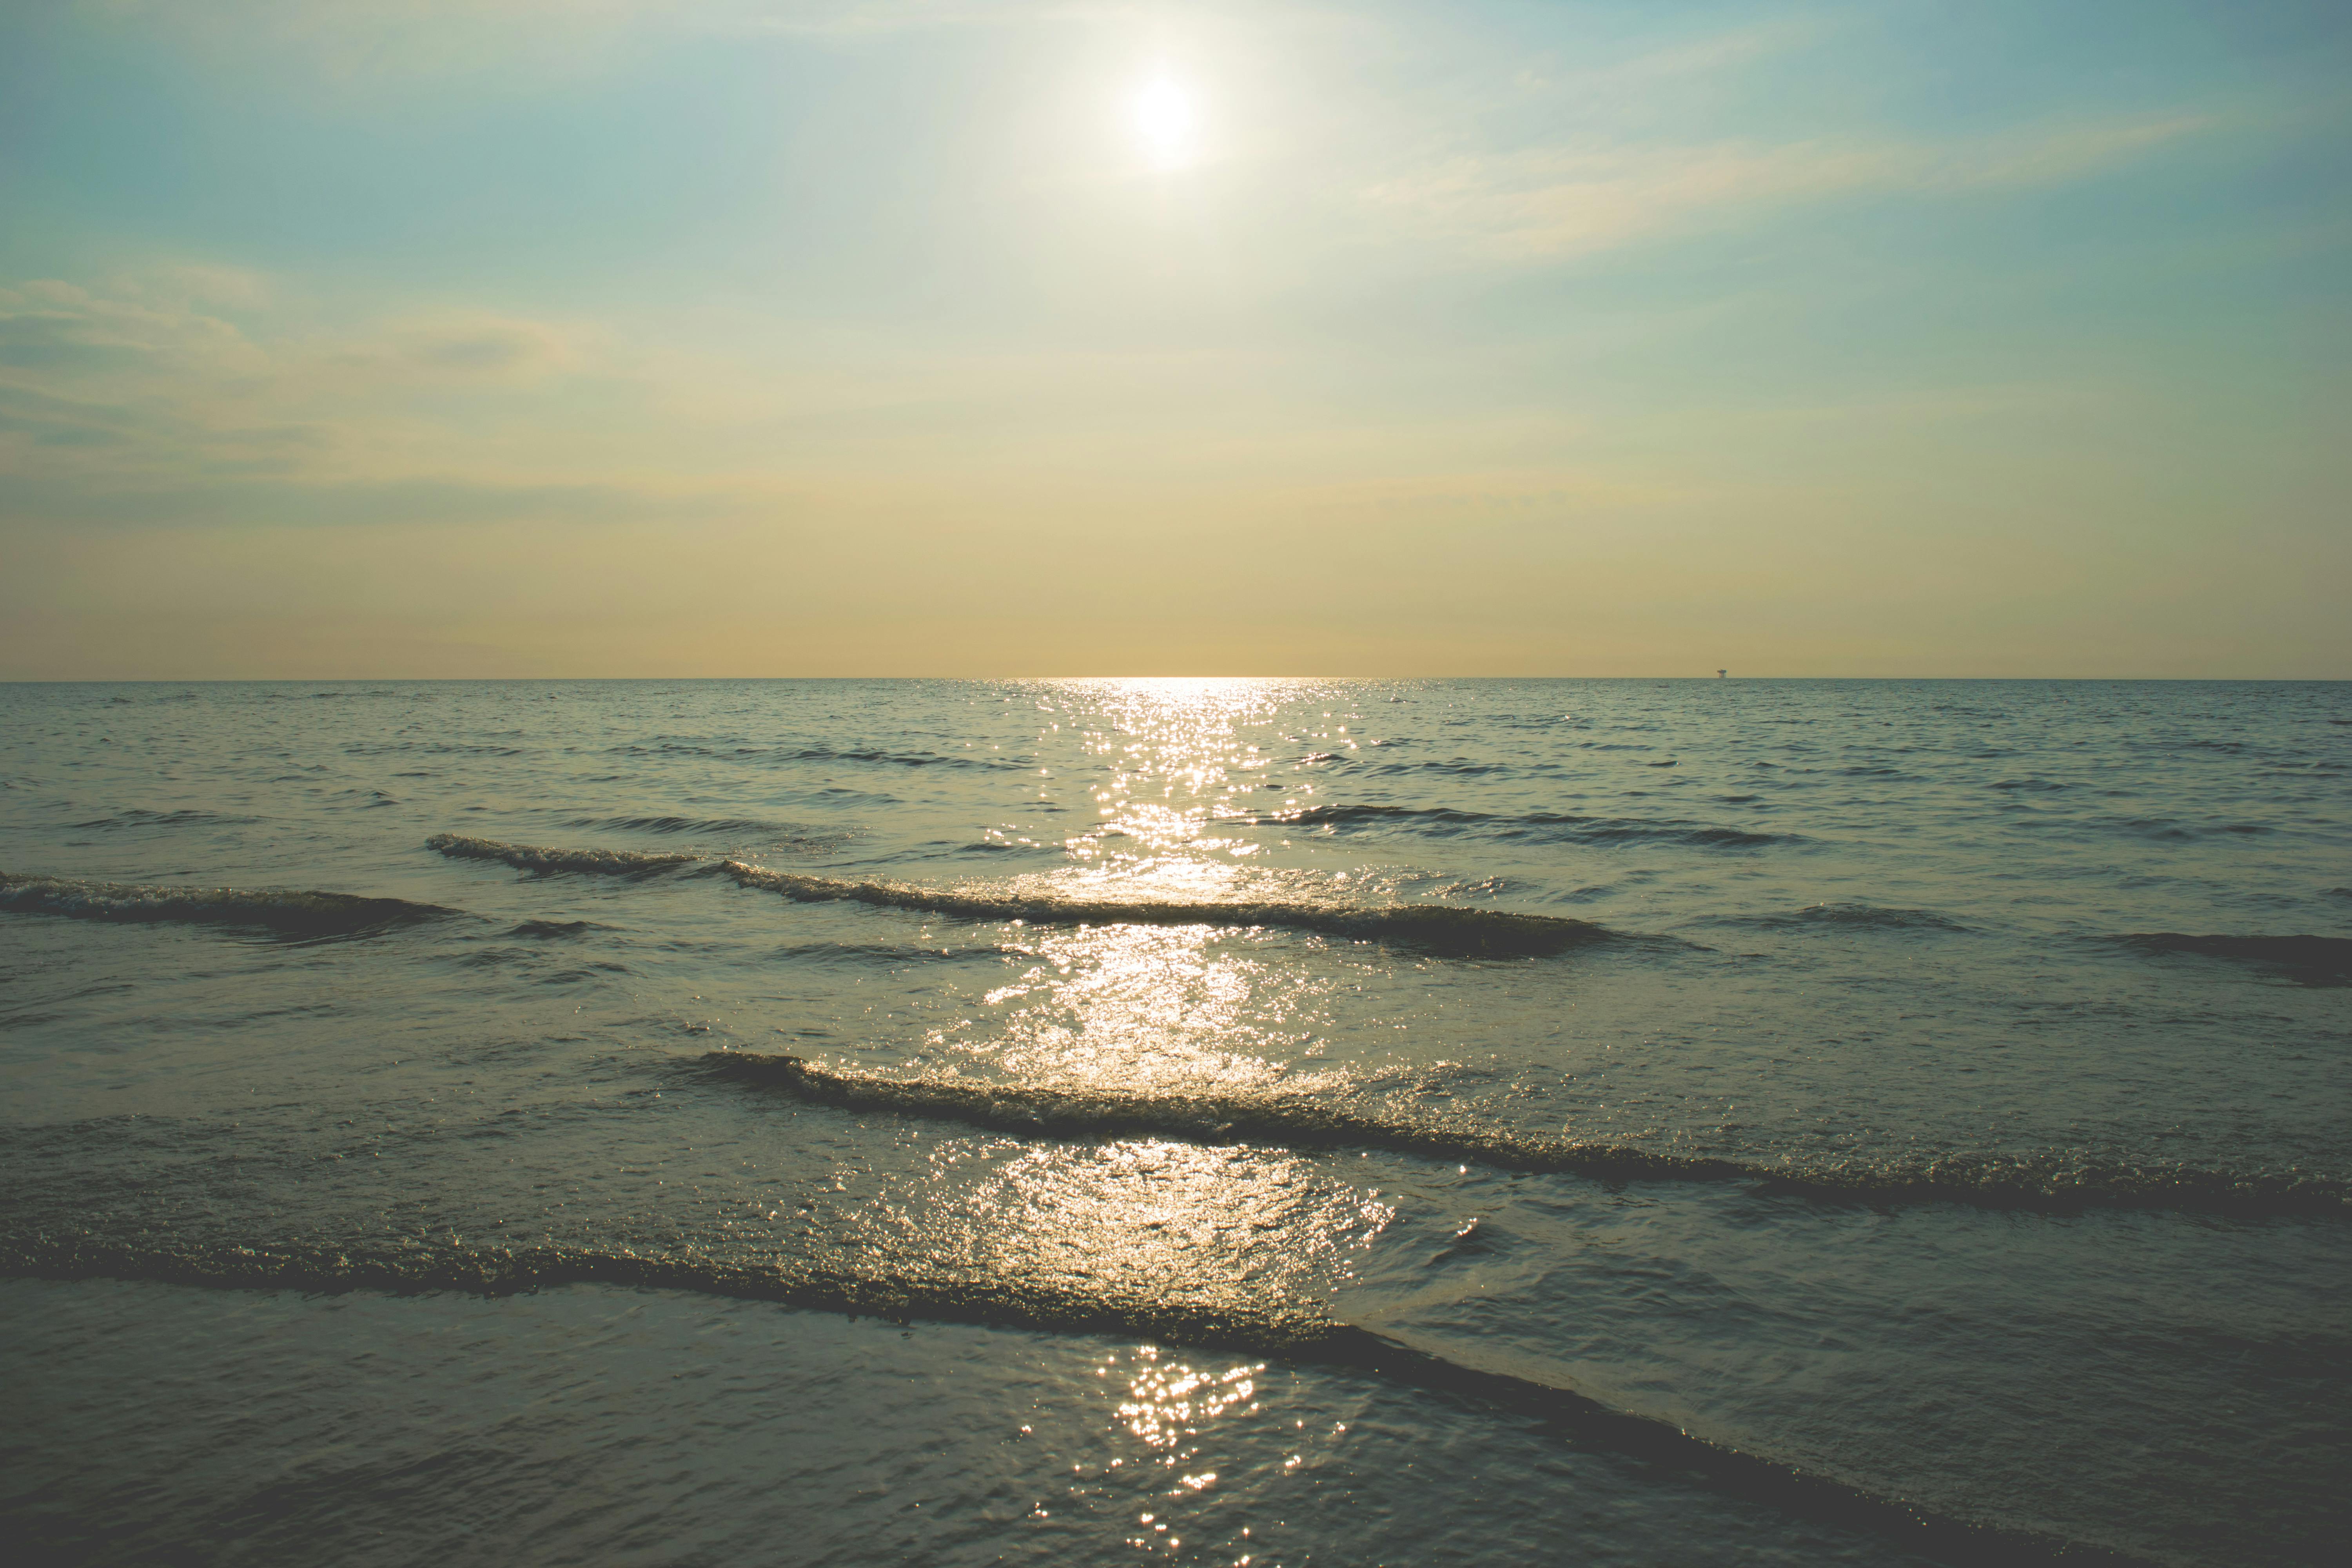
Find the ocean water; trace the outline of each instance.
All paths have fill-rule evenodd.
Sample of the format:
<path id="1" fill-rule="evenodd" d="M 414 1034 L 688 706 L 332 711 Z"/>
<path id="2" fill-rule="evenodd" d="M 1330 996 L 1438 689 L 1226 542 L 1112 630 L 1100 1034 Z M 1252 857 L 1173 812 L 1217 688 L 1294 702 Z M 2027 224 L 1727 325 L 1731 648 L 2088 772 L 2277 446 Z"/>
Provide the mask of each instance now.
<path id="1" fill-rule="evenodd" d="M 0 686 L 0 1353 L 11 1402 L 0 1501 L 20 1562 L 1418 1563 L 2340 1562 L 2352 1529 L 2352 685 L 2315 683 L 1101 680 Z"/>

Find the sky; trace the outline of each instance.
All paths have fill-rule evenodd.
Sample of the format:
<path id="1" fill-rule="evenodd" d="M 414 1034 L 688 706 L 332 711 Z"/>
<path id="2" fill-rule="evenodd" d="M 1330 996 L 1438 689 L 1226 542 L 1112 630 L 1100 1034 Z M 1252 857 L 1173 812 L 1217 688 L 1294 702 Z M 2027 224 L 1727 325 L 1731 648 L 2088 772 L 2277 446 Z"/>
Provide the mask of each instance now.
<path id="1" fill-rule="evenodd" d="M 0 10 L 0 679 L 1272 674 L 2352 678 L 2352 9 L 2338 3 L 1372 4 L 1123 5 L 867 0 L 18 0 Z"/>

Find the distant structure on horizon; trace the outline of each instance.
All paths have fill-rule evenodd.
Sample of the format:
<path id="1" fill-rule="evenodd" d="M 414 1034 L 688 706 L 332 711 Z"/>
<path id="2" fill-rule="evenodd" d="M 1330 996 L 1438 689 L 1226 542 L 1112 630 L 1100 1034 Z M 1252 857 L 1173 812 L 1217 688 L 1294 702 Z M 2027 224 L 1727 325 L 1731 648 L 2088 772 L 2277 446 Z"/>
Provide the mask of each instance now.
<path id="1" fill-rule="evenodd" d="M 1722 668 L 1718 668 L 1717 673 L 1718 679 L 1727 678 L 1727 669 Z"/>

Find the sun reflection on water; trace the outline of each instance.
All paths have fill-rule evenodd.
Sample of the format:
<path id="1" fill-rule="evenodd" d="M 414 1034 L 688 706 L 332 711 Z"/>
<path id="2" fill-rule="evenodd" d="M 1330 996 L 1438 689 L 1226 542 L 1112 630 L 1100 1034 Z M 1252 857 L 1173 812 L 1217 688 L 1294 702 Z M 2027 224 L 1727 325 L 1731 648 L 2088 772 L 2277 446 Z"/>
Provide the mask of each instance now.
<path id="1" fill-rule="evenodd" d="M 1137 1321 L 1179 1325 L 1248 1324 L 1269 1342 L 1323 1332 L 1329 1321 L 1321 1302 L 1343 1287 L 1396 1216 L 1393 1205 L 1313 1160 L 1277 1149 L 1204 1146 L 1158 1139 L 1026 1145 L 1004 1138 L 927 1138 L 909 1132 L 927 1158 L 814 1216 L 832 1246 L 856 1256 L 887 1255 L 902 1276 L 968 1283 L 976 1300 L 1070 1300 L 1116 1306 Z"/>
<path id="2" fill-rule="evenodd" d="M 1182 1362 L 1161 1364 L 1159 1347 L 1148 1345 L 1137 1349 L 1144 1366 L 1130 1377 L 1129 1397 L 1118 1406 L 1118 1415 L 1134 1436 L 1154 1449 L 1176 1449 L 1187 1437 L 1198 1436 L 1203 1424 L 1238 1406 L 1255 1414 L 1257 1379 L 1265 1370 L 1265 1363 L 1238 1364 L 1220 1373 L 1200 1369 Z M 1193 1490 L 1203 1489 L 1217 1479 L 1213 1470 L 1178 1478 L 1181 1484 Z"/>
<path id="3" fill-rule="evenodd" d="M 1014 967 L 969 1010 L 926 1031 L 921 1064 L 1054 1089 L 1166 1093 L 1323 1093 L 1345 1087 L 1345 1077 L 1319 1060 L 1334 1028 L 1333 998 L 1363 988 L 1365 962 L 1348 942 L 1293 930 L 1297 910 L 1350 911 L 1411 898 L 1424 875 L 1408 868 L 1328 865 L 1327 833 L 1311 851 L 1265 826 L 1318 800 L 1319 773 L 1366 738 L 1355 710 L 1316 681 L 1261 678 L 1060 681 L 1035 689 L 1043 774 L 1056 785 L 1082 783 L 1095 824 L 1066 835 L 1063 867 L 958 884 L 1008 909 L 1036 909 L 1036 921 L 1011 921 L 1001 947 Z M 1198 926 L 1121 918 L 1127 910 L 1172 906 L 1202 912 Z M 1009 832 L 985 830 L 1010 847 Z"/>
<path id="4" fill-rule="evenodd" d="M 1272 722 L 1302 683 L 1255 679 L 1161 679 L 1108 683 L 1087 691 L 1092 726 L 1081 730 L 1084 751 L 1100 760 L 1105 774 L 1091 793 L 1102 826 L 1073 841 L 1074 852 L 1098 853 L 1102 839 L 1121 836 L 1144 853 L 1212 849 L 1247 854 L 1255 847 L 1240 839 L 1203 840 L 1213 822 L 1237 815 L 1269 791 L 1296 805 L 1297 796 L 1313 795 L 1312 784 L 1290 779 L 1300 762 L 1276 753 L 1245 735 Z"/>
<path id="5" fill-rule="evenodd" d="M 1040 929 L 1030 938 L 1029 962 L 1007 982 L 983 994 L 983 1011 L 931 1031 L 930 1049 L 1031 1083 L 1103 1089 L 1233 1093 L 1281 1087 L 1295 1093 L 1331 1087 L 1337 1080 L 1300 1068 L 1319 1054 L 1324 997 L 1343 969 L 1283 977 L 1254 951 L 1265 940 L 1207 927 L 1109 926 Z"/>

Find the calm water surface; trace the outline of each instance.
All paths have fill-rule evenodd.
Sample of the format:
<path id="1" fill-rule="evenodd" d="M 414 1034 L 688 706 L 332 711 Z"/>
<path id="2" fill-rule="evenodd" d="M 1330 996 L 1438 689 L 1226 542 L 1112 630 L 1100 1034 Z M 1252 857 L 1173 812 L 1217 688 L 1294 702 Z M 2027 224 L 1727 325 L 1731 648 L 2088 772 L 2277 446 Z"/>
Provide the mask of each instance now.
<path id="1" fill-rule="evenodd" d="M 1234 681 L 510 683 L 0 687 L 0 1296 L 14 1424 L 0 1508 L 43 1560 L 985 1563 L 2020 1562 L 2039 1552 L 2199 1564 L 2336 1561 L 2352 1527 L 2352 688 L 2336 683 Z"/>

